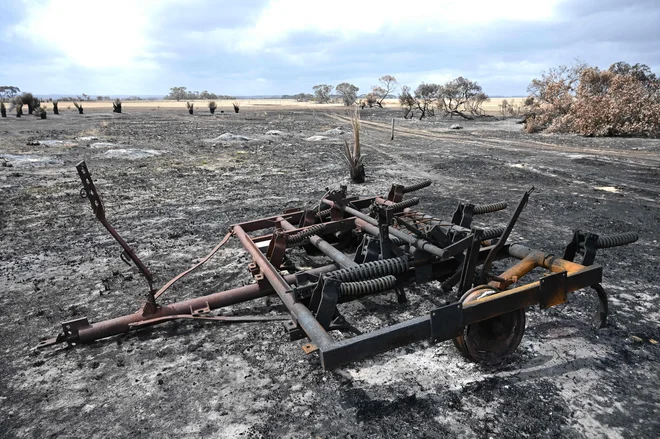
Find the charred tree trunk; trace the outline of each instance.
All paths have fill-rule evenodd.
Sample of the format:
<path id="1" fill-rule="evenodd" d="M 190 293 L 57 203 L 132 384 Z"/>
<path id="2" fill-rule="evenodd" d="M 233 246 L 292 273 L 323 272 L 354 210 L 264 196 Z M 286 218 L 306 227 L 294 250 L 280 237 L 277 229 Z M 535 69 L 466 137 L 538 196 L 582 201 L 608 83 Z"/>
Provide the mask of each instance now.
<path id="1" fill-rule="evenodd" d="M 474 120 L 474 117 L 467 115 L 464 113 L 458 110 L 453 110 L 450 114 L 452 115 L 450 116 L 451 118 L 454 114 L 459 116 L 467 120 Z"/>
<path id="2" fill-rule="evenodd" d="M 188 111 L 191 116 L 192 114 L 193 116 L 194 112 L 193 108 L 189 108 Z"/>
<path id="3" fill-rule="evenodd" d="M 47 115 L 45 111 L 44 111 L 40 113 L 40 118 L 43 120 L 47 119 Z"/>
<path id="4" fill-rule="evenodd" d="M 3 106 L 4 107 L 0 108 L 0 114 L 2 118 L 6 118 L 7 116 L 7 112 L 5 107 Z"/>
<path id="5" fill-rule="evenodd" d="M 350 171 L 350 175 L 353 182 L 356 183 L 364 183 L 366 179 L 365 169 L 363 164 L 361 164 L 356 167 L 351 167 Z"/>
<path id="6" fill-rule="evenodd" d="M 420 105 L 419 103 L 417 104 L 418 108 L 421 112 L 419 119 L 420 121 L 426 116 L 427 106 L 425 105 Z"/>
<path id="7" fill-rule="evenodd" d="M 58 103 L 56 102 L 54 102 L 53 105 L 53 114 L 58 115 L 59 115 Z"/>

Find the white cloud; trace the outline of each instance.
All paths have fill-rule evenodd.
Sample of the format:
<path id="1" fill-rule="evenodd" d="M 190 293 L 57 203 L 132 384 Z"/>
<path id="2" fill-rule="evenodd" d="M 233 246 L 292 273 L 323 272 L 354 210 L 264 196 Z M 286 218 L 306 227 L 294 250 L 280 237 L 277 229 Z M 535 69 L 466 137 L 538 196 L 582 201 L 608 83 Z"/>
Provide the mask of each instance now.
<path id="1" fill-rule="evenodd" d="M 453 0 L 419 0 L 407 5 L 402 5 L 399 1 L 383 0 L 335 0 L 324 5 L 317 1 L 301 0 L 272 0 L 260 15 L 253 27 L 247 29 L 241 40 L 236 43 L 235 50 L 250 51 L 268 48 L 296 32 L 312 32 L 331 35 L 346 39 L 357 37 L 361 34 L 376 33 L 380 31 L 419 30 L 436 33 L 454 32 L 458 31 L 466 35 L 477 32 L 480 26 L 502 21 L 542 21 L 552 19 L 559 0 L 549 0 L 542 2 L 535 2 L 532 8 L 528 0 L 473 0 L 469 2 Z"/>
<path id="2" fill-rule="evenodd" d="M 48 47 L 67 58 L 73 63 L 86 68 L 99 69 L 115 66 L 122 67 L 135 67 L 133 63 L 140 62 L 142 67 L 153 67 L 151 48 L 152 43 L 147 36 L 151 26 L 150 15 L 158 8 L 163 7 L 163 3 L 152 0 L 133 1 L 129 0 L 99 1 L 93 0 L 51 0 L 47 2 L 33 2 L 27 3 L 26 17 L 22 22 L 12 28 L 11 33 L 17 37 L 27 37 L 35 44 L 41 47 Z"/>

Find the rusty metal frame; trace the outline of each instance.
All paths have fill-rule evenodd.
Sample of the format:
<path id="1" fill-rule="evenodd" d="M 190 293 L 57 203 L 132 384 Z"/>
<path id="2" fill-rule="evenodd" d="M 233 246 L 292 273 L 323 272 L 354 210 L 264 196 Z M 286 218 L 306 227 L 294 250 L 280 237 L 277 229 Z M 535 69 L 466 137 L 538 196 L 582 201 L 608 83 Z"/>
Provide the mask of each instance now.
<path id="1" fill-rule="evenodd" d="M 466 327 L 538 304 L 543 309 L 566 302 L 569 293 L 588 287 L 594 288 L 601 300 L 601 315 L 603 322 L 607 312 L 606 294 L 601 286 L 602 267 L 593 263 L 593 250 L 588 256 L 590 264 L 583 265 L 517 244 L 506 244 L 506 239 L 517 221 L 531 191 L 525 193 L 506 228 L 483 229 L 471 227 L 473 216 L 507 208 L 506 202 L 477 206 L 468 202 L 461 202 L 451 221 L 444 221 L 412 208 L 419 200 L 403 200 L 403 195 L 428 186 L 427 182 L 407 187 L 394 184 L 387 198 L 375 197 L 364 198 L 348 197 L 344 186 L 338 191 L 329 191 L 315 210 L 291 209 L 281 214 L 233 225 L 225 238 L 199 263 L 169 281 L 155 295 L 148 270 L 105 220 L 104 209 L 83 161 L 78 168 L 85 189 L 97 217 L 115 238 L 150 283 L 149 301 L 136 313 L 92 324 L 83 318 L 63 323 L 63 330 L 57 337 L 41 342 L 37 347 L 41 348 L 61 343 L 77 345 L 177 319 L 229 322 L 252 322 L 287 319 L 286 327 L 292 340 L 307 338 L 311 341 L 304 346 L 305 352 L 318 352 L 323 369 L 332 369 L 401 346 L 425 339 L 442 341 L 454 338 Z M 490 282 L 478 288 L 491 288 L 492 293 L 465 303 L 456 300 L 425 315 L 365 333 L 358 333 L 339 312 L 338 305 L 349 300 L 357 300 L 365 295 L 394 290 L 400 302 L 405 300 L 404 287 L 413 282 L 425 282 L 432 279 L 458 284 L 458 297 L 483 279 Z M 253 260 L 248 267 L 255 284 L 166 305 L 156 303 L 156 299 L 174 283 L 212 257 L 231 237 L 235 237 Z M 276 293 L 289 316 L 246 316 L 233 318 L 210 314 L 213 310 Z M 330 260 L 326 266 L 285 275 L 280 272 L 291 247 L 314 248 Z M 500 274 L 490 273 L 490 263 L 503 259 L 513 259 L 519 261 Z M 511 287 L 538 266 L 551 274 L 534 281 Z M 627 244 L 637 239 L 635 234 L 601 241 L 603 247 Z M 356 333 L 353 337 L 337 341 L 330 334 L 335 329 Z M 354 246 L 361 238 L 363 252 L 354 255 L 341 244 L 347 242 Z M 575 238 L 564 253 L 573 258 L 577 250 Z"/>

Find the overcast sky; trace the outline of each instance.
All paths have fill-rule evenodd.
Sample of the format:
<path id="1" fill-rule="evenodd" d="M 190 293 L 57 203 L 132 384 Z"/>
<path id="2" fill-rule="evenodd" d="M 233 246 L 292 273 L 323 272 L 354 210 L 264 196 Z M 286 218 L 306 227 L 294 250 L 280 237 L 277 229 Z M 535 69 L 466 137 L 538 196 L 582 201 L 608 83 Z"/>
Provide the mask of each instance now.
<path id="1" fill-rule="evenodd" d="M 13 85 L 38 94 L 165 95 L 173 85 L 231 95 L 268 95 L 310 92 L 313 84 L 351 82 L 367 93 L 381 75 L 390 74 L 413 88 L 421 82 L 441 82 L 460 75 L 479 82 L 489 95 L 524 95 L 528 82 L 546 68 L 573 62 L 575 57 L 604 69 L 619 60 L 644 63 L 660 74 L 660 0 L 482 0 L 426 0 L 406 1 L 368 0 L 50 0 L 32 1 L 0 0 L 0 85 Z"/>

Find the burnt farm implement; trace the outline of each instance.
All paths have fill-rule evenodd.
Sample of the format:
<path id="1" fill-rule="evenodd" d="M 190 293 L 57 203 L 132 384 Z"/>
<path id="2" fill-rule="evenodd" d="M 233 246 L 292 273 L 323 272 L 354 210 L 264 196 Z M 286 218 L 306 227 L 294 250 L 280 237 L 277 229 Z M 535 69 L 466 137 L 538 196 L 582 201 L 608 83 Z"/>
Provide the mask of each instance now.
<path id="1" fill-rule="evenodd" d="M 604 238 L 592 233 L 576 231 L 561 257 L 507 241 L 533 190 L 524 193 L 504 226 L 483 228 L 472 225 L 474 217 L 506 209 L 507 202 L 478 205 L 460 201 L 450 220 L 442 220 L 416 209 L 420 199 L 406 195 L 430 185 L 430 180 L 411 186 L 393 185 L 387 196 L 362 198 L 349 196 L 345 187 L 327 192 L 314 209 L 289 209 L 278 215 L 233 225 L 222 241 L 200 262 L 167 282 L 158 290 L 154 289 L 152 274 L 106 219 L 103 205 L 85 163 L 76 166 L 83 185 L 81 195 L 88 198 L 96 216 L 122 247 L 122 260 L 136 267 L 149 284 L 145 303 L 137 312 L 97 323 L 80 318 L 62 323 L 62 332 L 54 338 L 42 341 L 37 347 L 42 348 L 61 343 L 78 345 L 177 319 L 230 322 L 253 322 L 282 319 L 290 340 L 310 339 L 302 348 L 309 353 L 318 352 L 323 369 L 329 370 L 398 347 L 426 339 L 439 341 L 452 340 L 461 354 L 474 361 L 490 365 L 499 362 L 518 348 L 525 329 L 525 308 L 538 305 L 544 309 L 567 302 L 570 293 L 586 288 L 592 289 L 599 299 L 599 325 L 605 326 L 608 310 L 607 294 L 601 285 L 603 267 L 594 263 L 598 249 L 630 244 L 638 239 L 634 232 Z M 161 303 L 161 295 L 183 277 L 207 261 L 231 238 L 236 238 L 253 260 L 247 267 L 255 282 L 245 286 L 170 304 Z M 434 282 L 435 293 L 450 302 L 423 315 L 362 334 L 341 312 L 342 304 L 376 294 L 394 294 L 399 304 L 406 303 L 406 286 Z M 213 314 L 212 310 L 276 294 L 288 312 L 288 316 L 226 316 Z M 296 251 L 326 256 L 328 264 L 297 271 L 293 262 Z M 507 269 L 494 273 L 494 261 L 513 261 Z M 540 277 L 532 273 L 537 267 L 544 271 Z M 333 337 L 334 330 L 343 335 Z"/>

